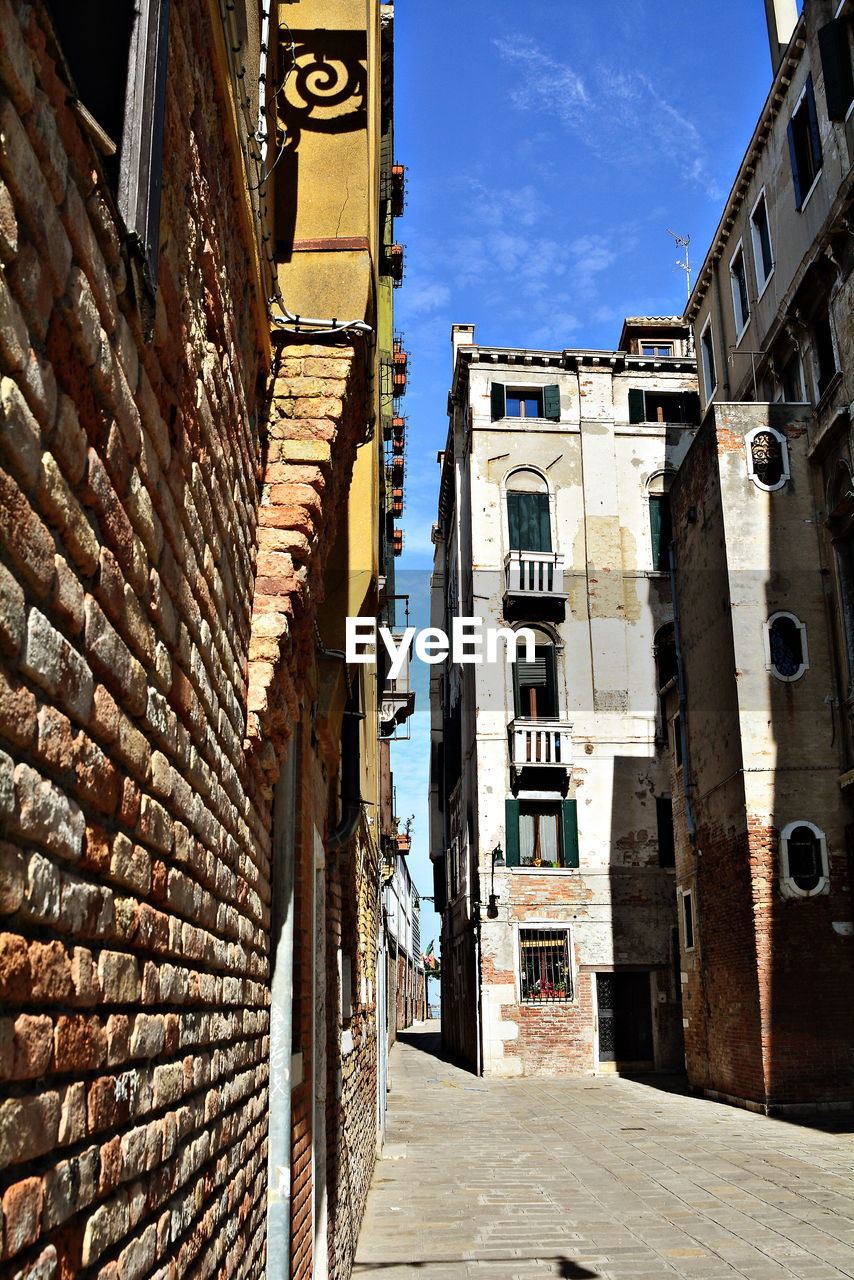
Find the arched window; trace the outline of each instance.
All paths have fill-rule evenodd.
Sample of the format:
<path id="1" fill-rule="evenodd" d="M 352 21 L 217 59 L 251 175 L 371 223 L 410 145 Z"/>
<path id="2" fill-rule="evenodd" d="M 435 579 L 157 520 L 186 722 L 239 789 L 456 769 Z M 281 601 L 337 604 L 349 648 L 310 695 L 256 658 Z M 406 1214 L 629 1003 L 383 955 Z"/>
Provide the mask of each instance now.
<path id="1" fill-rule="evenodd" d="M 827 892 L 829 885 L 829 873 L 826 838 L 823 832 L 813 823 L 803 820 L 790 823 L 782 830 L 780 837 L 780 863 L 781 887 L 785 896 L 808 897 Z"/>
<path id="2" fill-rule="evenodd" d="M 771 493 L 781 488 L 790 478 L 788 447 L 786 439 L 782 434 L 770 427 L 762 427 L 749 432 L 745 437 L 745 444 L 748 475 L 756 487 Z"/>
<path id="3" fill-rule="evenodd" d="M 547 482 L 541 474 L 531 469 L 520 469 L 509 475 L 506 484 L 506 491 L 509 550 L 547 552 L 552 552 L 551 522 L 549 494 Z"/>
<path id="4" fill-rule="evenodd" d="M 528 662 L 525 656 L 525 645 L 519 645 L 519 656 L 513 665 L 515 715 L 522 718 L 555 719 L 559 716 L 558 705 L 556 658 L 554 642 L 548 633 L 538 628 L 529 628 L 534 633 L 536 644 L 534 661 Z"/>
<path id="5" fill-rule="evenodd" d="M 804 624 L 793 614 L 786 612 L 778 612 L 771 616 L 765 625 L 766 668 L 778 679 L 791 682 L 800 678 L 809 667 L 806 632 Z"/>

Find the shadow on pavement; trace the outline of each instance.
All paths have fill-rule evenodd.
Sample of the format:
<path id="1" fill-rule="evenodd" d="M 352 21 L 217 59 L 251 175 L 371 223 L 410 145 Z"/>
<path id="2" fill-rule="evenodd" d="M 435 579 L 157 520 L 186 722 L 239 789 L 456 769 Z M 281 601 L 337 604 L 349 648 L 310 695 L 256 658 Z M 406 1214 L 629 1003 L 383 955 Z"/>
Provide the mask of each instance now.
<path id="1" fill-rule="evenodd" d="M 487 1260 L 467 1259 L 467 1261 L 478 1262 L 483 1271 L 484 1279 L 488 1280 L 490 1262 L 505 1268 L 507 1262 L 522 1264 L 533 1261 L 544 1263 L 551 1269 L 543 1274 L 550 1274 L 563 1280 L 595 1280 L 600 1277 L 600 1273 L 589 1269 L 564 1256 L 547 1257 L 542 1255 L 537 1255 L 526 1258 L 508 1255 L 506 1259 L 492 1257 Z M 429 1268 L 433 1266 L 464 1265 L 459 1258 L 436 1258 L 422 1261 L 412 1261 L 402 1264 L 400 1260 L 384 1262 L 364 1262 L 354 1264 L 352 1275 L 367 1274 L 389 1268 L 400 1268 L 405 1265 L 409 1269 L 415 1270 Z"/>
<path id="2" fill-rule="evenodd" d="M 802 1127 L 834 1135 L 854 1134 L 854 1110 L 846 1110 L 796 1114 L 779 1114 L 772 1111 L 767 1118 L 777 1120 L 798 1127 Z M 680 1075 L 640 1075 L 626 1074 L 621 1077 L 639 1085 L 673 1095 L 690 1096 L 703 1099 L 704 1095 L 696 1090 L 690 1088 L 685 1077 Z M 704 1099 L 718 1105 L 731 1107 L 733 1111 L 741 1110 L 737 1106 L 720 1099 Z"/>
<path id="3" fill-rule="evenodd" d="M 396 1041 L 425 1053 L 439 1061 L 447 1063 L 467 1074 L 474 1076 L 473 1072 L 468 1064 L 444 1052 L 441 1040 L 440 1024 L 431 1022 L 416 1026 L 412 1026 L 403 1031 L 397 1032 Z"/>

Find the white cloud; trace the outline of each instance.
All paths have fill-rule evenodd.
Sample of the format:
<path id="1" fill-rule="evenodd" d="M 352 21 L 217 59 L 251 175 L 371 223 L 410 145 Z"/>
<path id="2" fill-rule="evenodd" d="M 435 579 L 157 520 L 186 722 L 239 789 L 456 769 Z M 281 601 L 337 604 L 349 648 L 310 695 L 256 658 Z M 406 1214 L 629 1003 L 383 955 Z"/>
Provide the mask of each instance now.
<path id="1" fill-rule="evenodd" d="M 723 193 L 710 172 L 704 141 L 698 128 L 684 113 L 667 100 L 644 74 L 599 64 L 587 66 L 585 79 L 568 63 L 556 61 L 528 37 L 495 39 L 494 43 L 504 60 L 514 66 L 518 82 L 510 91 L 511 100 L 520 108 L 558 117 L 601 161 L 618 166 L 646 164 L 675 168 L 682 180 L 703 190 L 712 199 L 719 199 Z"/>

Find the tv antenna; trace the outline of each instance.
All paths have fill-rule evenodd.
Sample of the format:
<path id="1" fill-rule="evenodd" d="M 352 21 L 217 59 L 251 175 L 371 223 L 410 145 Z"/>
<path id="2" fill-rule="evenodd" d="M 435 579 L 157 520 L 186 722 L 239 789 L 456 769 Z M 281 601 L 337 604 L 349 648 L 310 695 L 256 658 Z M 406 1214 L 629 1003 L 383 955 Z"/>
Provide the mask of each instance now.
<path id="1" fill-rule="evenodd" d="M 675 266 L 686 273 L 687 295 L 690 299 L 691 291 L 691 269 L 688 248 L 690 244 L 690 236 L 682 236 L 667 228 L 667 234 L 671 236 L 679 248 L 684 249 L 684 260 L 677 259 Z"/>

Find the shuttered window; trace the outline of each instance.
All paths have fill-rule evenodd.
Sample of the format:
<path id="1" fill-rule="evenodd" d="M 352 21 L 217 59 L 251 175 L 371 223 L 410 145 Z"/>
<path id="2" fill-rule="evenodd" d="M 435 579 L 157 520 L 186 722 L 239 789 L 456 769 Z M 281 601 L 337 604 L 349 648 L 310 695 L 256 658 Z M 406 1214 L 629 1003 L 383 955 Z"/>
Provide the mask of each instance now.
<path id="1" fill-rule="evenodd" d="M 854 99 L 854 72 L 852 68 L 852 48 L 849 22 L 843 18 L 837 18 L 818 29 L 818 40 L 823 73 L 828 116 L 830 120 L 844 121 Z"/>
<path id="2" fill-rule="evenodd" d="M 686 392 L 671 392 L 630 388 L 628 393 L 629 415 L 629 424 L 636 424 L 650 422 L 695 424 L 699 422 L 699 398 L 696 393 Z"/>
<path id="3" fill-rule="evenodd" d="M 505 800 L 505 834 L 506 862 L 508 866 L 539 865 L 573 868 L 579 867 L 579 853 L 576 799 L 570 797 L 557 804 L 541 804 L 511 799 Z"/>
<path id="4" fill-rule="evenodd" d="M 549 497 L 548 493 L 507 492 L 507 499 L 509 546 L 511 550 L 551 552 L 552 548 Z"/>
<path id="5" fill-rule="evenodd" d="M 661 867 L 670 868 L 675 866 L 675 853 L 673 819 L 672 798 L 668 797 L 656 797 L 657 832 L 658 838 L 658 862 Z"/>
<path id="6" fill-rule="evenodd" d="M 672 524 L 669 495 L 665 494 L 649 495 L 649 509 L 651 536 L 652 566 L 655 571 L 664 572 L 669 569 L 669 549 L 672 538 Z"/>
<path id="7" fill-rule="evenodd" d="M 560 390 L 557 384 L 531 388 L 521 388 L 493 382 L 490 388 L 491 416 L 493 421 L 507 416 L 525 418 L 543 418 L 556 421 L 560 419 Z"/>
<path id="8" fill-rule="evenodd" d="M 803 95 L 787 127 L 796 209 L 800 210 L 822 166 L 822 152 L 812 77 L 808 75 Z"/>
<path id="9" fill-rule="evenodd" d="M 554 647 L 549 644 L 535 646 L 535 661 L 529 662 L 520 659 L 514 665 L 514 691 L 517 716 L 537 718 L 557 718 L 556 669 Z"/>

